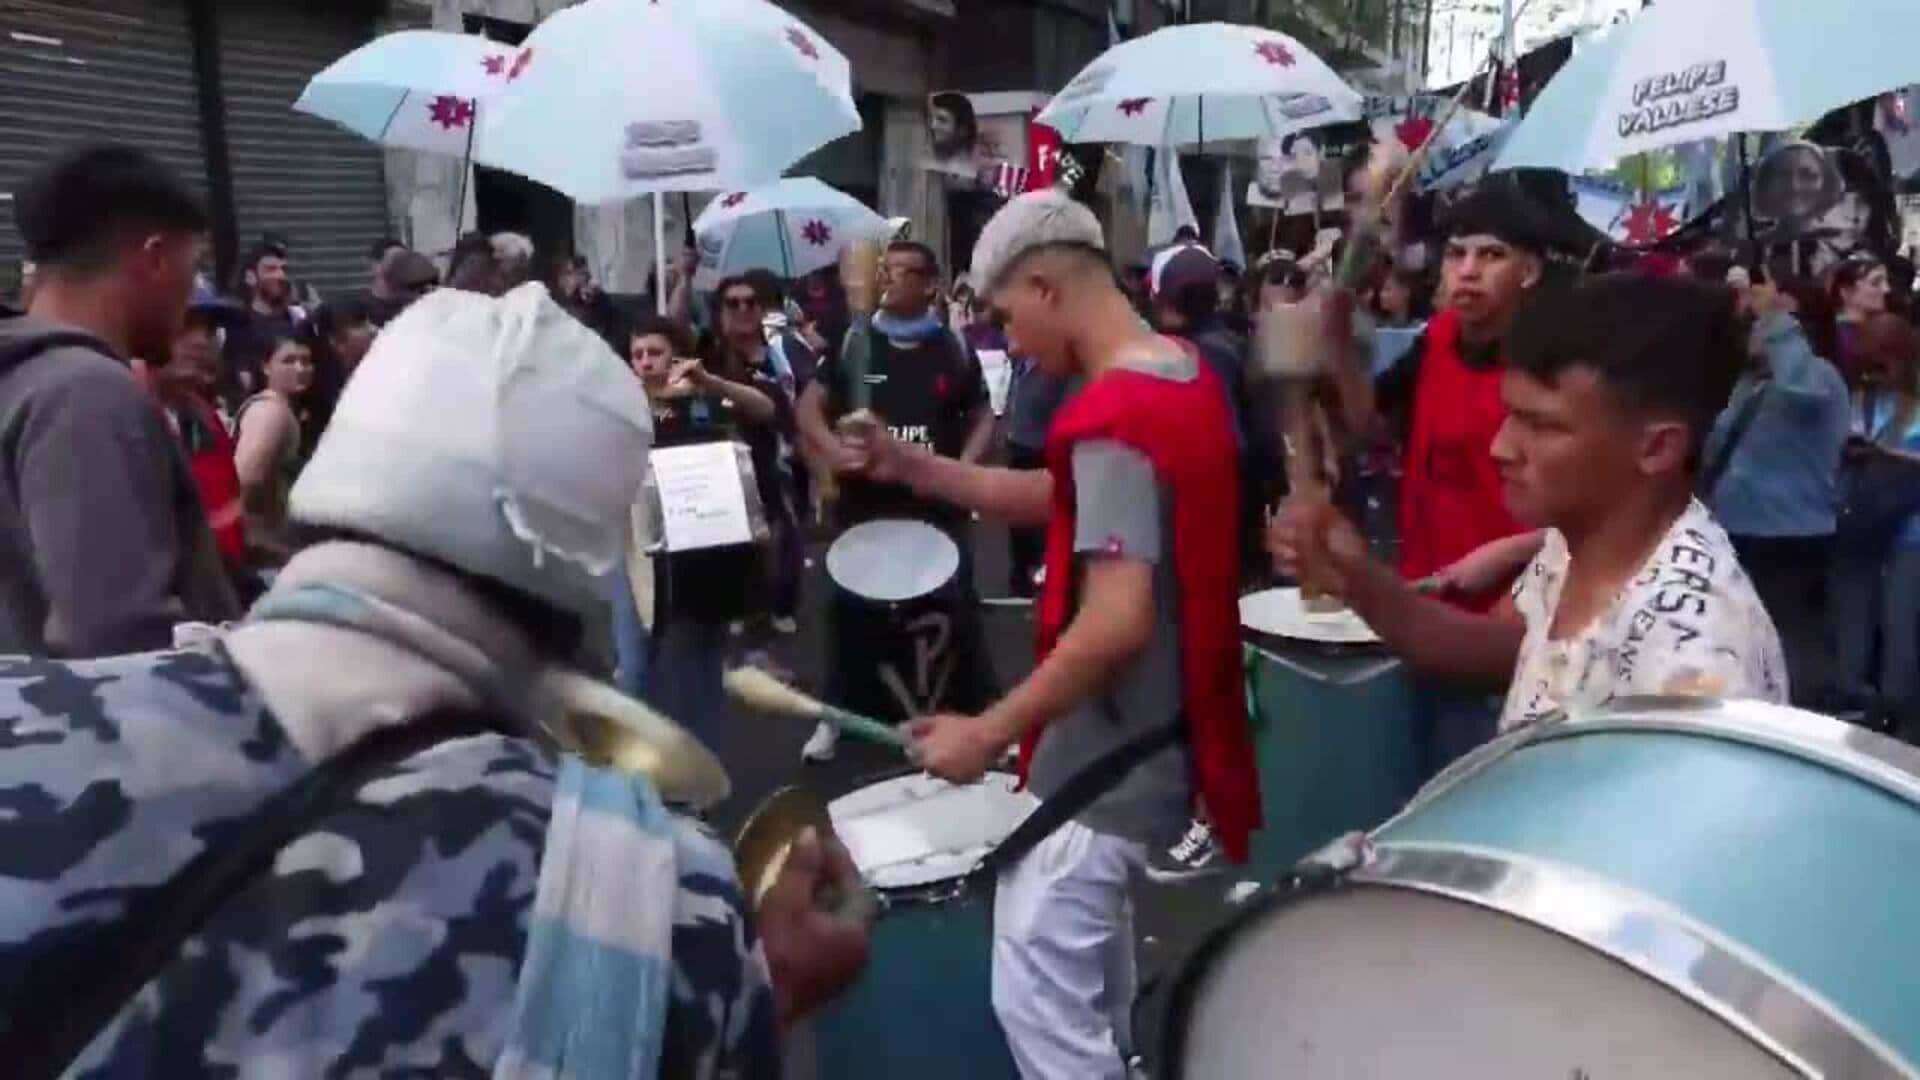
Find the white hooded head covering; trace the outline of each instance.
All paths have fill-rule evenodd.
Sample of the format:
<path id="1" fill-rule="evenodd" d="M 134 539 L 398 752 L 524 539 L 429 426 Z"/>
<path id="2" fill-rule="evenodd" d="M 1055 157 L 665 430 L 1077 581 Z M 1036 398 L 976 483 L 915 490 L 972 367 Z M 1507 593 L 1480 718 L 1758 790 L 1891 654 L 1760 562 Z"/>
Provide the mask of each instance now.
<path id="1" fill-rule="evenodd" d="M 519 589 L 573 613 L 591 617 L 607 603 L 599 579 L 624 559 L 629 535 L 629 509 L 641 492 L 652 434 L 649 406 L 638 381 L 603 340 L 553 302 L 544 286 L 530 282 L 498 298 L 444 288 L 421 299 L 385 328 L 347 386 L 319 446 L 291 492 L 290 511 L 296 521 L 363 534 Z"/>

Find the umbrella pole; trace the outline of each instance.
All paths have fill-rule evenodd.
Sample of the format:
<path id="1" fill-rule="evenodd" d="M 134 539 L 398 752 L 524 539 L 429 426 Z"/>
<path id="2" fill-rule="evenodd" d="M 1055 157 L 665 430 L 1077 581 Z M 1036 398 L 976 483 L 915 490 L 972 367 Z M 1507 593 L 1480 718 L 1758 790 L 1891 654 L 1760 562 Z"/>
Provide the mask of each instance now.
<path id="1" fill-rule="evenodd" d="M 782 263 L 782 278 L 790 281 L 794 277 L 790 251 L 785 212 L 777 209 L 774 213 L 774 218 Z"/>
<path id="2" fill-rule="evenodd" d="M 455 246 L 459 243 L 464 223 L 464 211 L 469 181 L 473 168 L 473 147 L 474 133 L 477 123 L 477 117 L 467 124 L 466 146 L 462 161 L 459 189 L 453 216 Z"/>
<path id="3" fill-rule="evenodd" d="M 1757 272 L 1762 264 L 1755 235 L 1752 195 L 1752 176 L 1744 133 L 1734 133 L 1740 167 L 1744 229 L 1750 272 Z"/>
<path id="4" fill-rule="evenodd" d="M 668 286 L 666 276 L 666 263 L 664 251 L 664 199 L 662 193 L 656 191 L 653 196 L 653 208 L 652 220 L 655 255 L 655 285 L 657 314 L 664 316 L 668 313 Z"/>

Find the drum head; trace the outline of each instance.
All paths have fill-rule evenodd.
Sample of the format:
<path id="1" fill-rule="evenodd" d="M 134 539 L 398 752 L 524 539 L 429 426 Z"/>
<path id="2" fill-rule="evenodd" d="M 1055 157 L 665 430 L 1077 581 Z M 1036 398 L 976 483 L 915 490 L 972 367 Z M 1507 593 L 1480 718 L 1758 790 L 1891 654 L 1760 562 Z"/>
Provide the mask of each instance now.
<path id="1" fill-rule="evenodd" d="M 1414 1077 L 1762 1080 L 1800 1076 L 1728 1024 L 1650 978 L 1570 939 L 1490 909 L 1407 890 L 1361 887 L 1326 892 L 1252 916 L 1200 954 L 1201 970 L 1184 972 L 1185 1010 L 1171 1017 L 1169 1076 L 1200 1080 L 1262 1080 L 1279 1076 L 1335 1078 Z"/>
<path id="2" fill-rule="evenodd" d="M 862 598 L 882 602 L 899 602 L 931 594 L 956 577 L 961 559 L 958 547 L 945 533 L 923 522 L 900 519 L 881 519 L 860 524 L 846 531 L 828 548 L 827 569 L 832 580 L 840 587 Z"/>
<path id="3" fill-rule="evenodd" d="M 978 784 L 960 787 L 918 772 L 867 785 L 828 804 L 833 826 L 869 884 L 880 889 L 910 888 L 953 879 L 968 873 L 1031 812 L 1038 802 L 1031 794 L 1015 790 L 1018 779 L 1009 773 L 991 772 Z"/>

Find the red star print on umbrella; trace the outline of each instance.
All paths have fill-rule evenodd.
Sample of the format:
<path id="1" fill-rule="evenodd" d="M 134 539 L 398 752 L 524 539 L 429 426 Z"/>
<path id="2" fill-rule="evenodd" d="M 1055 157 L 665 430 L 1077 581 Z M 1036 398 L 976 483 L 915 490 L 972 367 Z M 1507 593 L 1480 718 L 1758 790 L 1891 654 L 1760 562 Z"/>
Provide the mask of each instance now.
<path id="1" fill-rule="evenodd" d="M 1646 244 L 1655 242 L 1666 237 L 1678 228 L 1679 222 L 1671 210 L 1657 199 L 1653 198 L 1634 205 L 1628 211 L 1624 224 L 1628 242 L 1635 244 Z"/>
<path id="2" fill-rule="evenodd" d="M 1433 120 L 1425 117 L 1410 117 L 1394 127 L 1395 135 L 1407 150 L 1412 151 L 1418 150 L 1432 135 L 1434 128 Z"/>
<path id="3" fill-rule="evenodd" d="M 748 197 L 746 192 L 734 192 L 724 196 L 721 200 L 721 205 L 723 209 L 731 209 L 743 202 Z"/>
<path id="4" fill-rule="evenodd" d="M 1121 101 L 1117 106 L 1118 110 L 1127 116 L 1132 117 L 1140 115 L 1152 100 L 1151 98 L 1134 98 Z"/>
<path id="5" fill-rule="evenodd" d="M 1289 68 L 1295 64 L 1295 57 L 1283 42 L 1275 40 L 1260 43 L 1255 48 L 1256 53 L 1264 60 L 1270 64 Z"/>
<path id="6" fill-rule="evenodd" d="M 533 53 L 531 47 L 521 51 L 514 60 L 511 68 L 506 75 L 509 82 L 514 81 L 523 75 L 529 66 Z"/>
<path id="7" fill-rule="evenodd" d="M 800 231 L 804 240 L 811 245 L 818 247 L 825 246 L 832 238 L 832 230 L 825 222 L 817 219 L 808 221 Z"/>
<path id="8" fill-rule="evenodd" d="M 449 95 L 441 95 L 428 102 L 430 121 L 448 131 L 469 126 L 474 118 L 475 106 L 471 100 Z"/>
<path id="9" fill-rule="evenodd" d="M 508 61 L 506 55 L 494 55 L 483 59 L 482 64 L 487 75 L 496 77 L 505 74 Z"/>
<path id="10" fill-rule="evenodd" d="M 817 49 L 809 37 L 797 28 L 789 28 L 786 37 L 797 51 L 810 60 L 818 59 L 819 54 Z"/>

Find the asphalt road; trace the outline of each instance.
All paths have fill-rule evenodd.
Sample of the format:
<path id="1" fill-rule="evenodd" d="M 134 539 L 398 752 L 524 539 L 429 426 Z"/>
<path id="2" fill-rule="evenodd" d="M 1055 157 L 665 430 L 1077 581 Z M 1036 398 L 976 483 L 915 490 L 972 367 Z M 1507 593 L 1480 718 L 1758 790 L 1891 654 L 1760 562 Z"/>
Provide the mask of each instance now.
<path id="1" fill-rule="evenodd" d="M 788 785 L 802 785 L 829 801 L 905 764 L 897 753 L 852 739 L 842 739 L 834 761 L 804 765 L 799 754 L 812 726 L 730 707 L 730 722 L 714 748 L 732 777 L 734 793 L 711 813 L 714 824 L 729 836 L 771 792 Z M 1135 897 L 1139 984 L 1145 995 L 1176 965 L 1187 948 L 1228 914 L 1223 895 L 1235 883 L 1232 877 L 1218 877 L 1180 888 L 1165 888 L 1142 881 Z M 1033 608 L 992 603 L 1006 594 L 1007 550 L 1005 529 L 976 522 L 973 539 L 976 586 L 981 597 L 988 645 L 1001 686 L 1011 685 L 1031 669 L 1033 658 Z M 771 642 L 774 658 L 794 671 L 807 690 L 821 686 L 825 657 L 824 604 L 830 588 L 824 570 L 824 546 L 810 549 L 799 632 Z M 1142 1008 L 1136 1046 L 1146 1051 L 1158 1038 L 1152 1008 Z M 803 1068 L 789 1075 L 798 1078 L 813 1075 Z"/>

